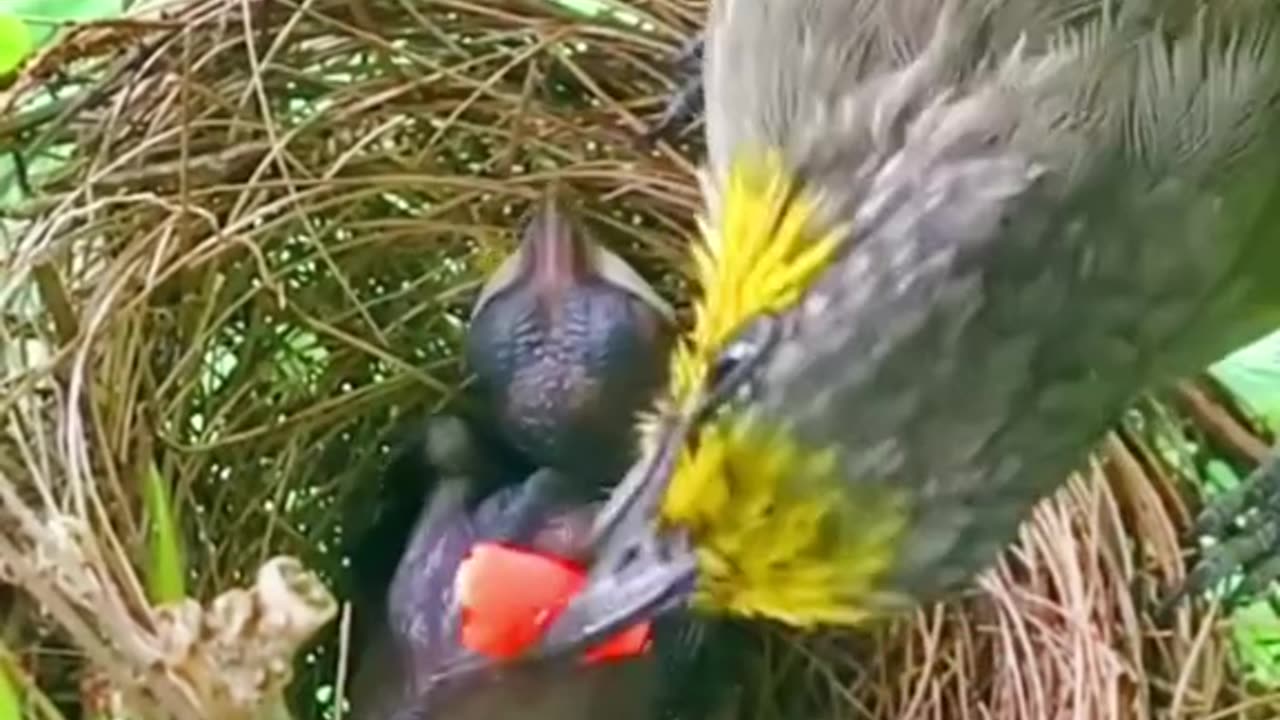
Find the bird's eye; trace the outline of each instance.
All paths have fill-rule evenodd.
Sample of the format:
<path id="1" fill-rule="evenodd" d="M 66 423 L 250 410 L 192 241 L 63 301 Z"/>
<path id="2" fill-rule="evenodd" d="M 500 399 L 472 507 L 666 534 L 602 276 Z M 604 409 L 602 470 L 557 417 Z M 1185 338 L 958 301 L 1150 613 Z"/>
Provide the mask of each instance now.
<path id="1" fill-rule="evenodd" d="M 777 321 L 773 316 L 765 315 L 752 321 L 730 341 L 716 359 L 709 374 L 707 388 L 708 394 L 702 413 L 713 413 L 727 401 L 748 388 L 747 384 L 754 372 L 775 342 L 777 333 Z"/>
<path id="2" fill-rule="evenodd" d="M 735 376 L 735 371 L 754 354 L 750 344 L 739 339 L 734 339 L 720 354 L 715 361 L 708 376 L 708 387 L 714 392 L 725 386 L 727 381 Z"/>

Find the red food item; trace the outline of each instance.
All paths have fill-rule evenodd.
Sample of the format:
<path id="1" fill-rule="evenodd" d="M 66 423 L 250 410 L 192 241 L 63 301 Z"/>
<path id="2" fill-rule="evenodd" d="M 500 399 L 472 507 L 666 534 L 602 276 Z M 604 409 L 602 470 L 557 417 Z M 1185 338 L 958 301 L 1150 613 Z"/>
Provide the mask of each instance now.
<path id="1" fill-rule="evenodd" d="M 619 660 L 643 654 L 649 649 L 651 641 L 651 626 L 649 622 L 642 622 L 631 626 L 597 646 L 588 650 L 584 655 L 584 659 L 587 664 L 593 664 L 615 660 Z"/>
<path id="2" fill-rule="evenodd" d="M 585 586 L 586 574 L 582 567 L 566 559 L 498 543 L 483 542 L 475 544 L 459 568 L 456 583 L 462 610 L 461 642 L 467 648 L 494 659 L 505 660 L 515 658 L 537 642 L 567 604 Z M 583 660 L 589 664 L 627 658 L 644 653 L 650 647 L 651 623 L 643 622 L 626 629 L 585 653 Z"/>

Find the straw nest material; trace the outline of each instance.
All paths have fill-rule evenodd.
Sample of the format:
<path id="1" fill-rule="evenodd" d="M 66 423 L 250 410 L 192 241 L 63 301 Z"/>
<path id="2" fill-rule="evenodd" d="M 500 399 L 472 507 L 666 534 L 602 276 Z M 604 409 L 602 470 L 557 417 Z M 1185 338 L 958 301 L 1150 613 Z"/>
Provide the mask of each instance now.
<path id="1" fill-rule="evenodd" d="M 182 717 L 232 716 L 255 704 L 288 698 L 299 718 L 331 716 L 334 683 L 345 667 L 345 613 L 337 592 L 343 524 L 380 468 L 389 431 L 402 419 L 439 407 L 464 380 L 455 354 L 462 320 L 480 279 L 511 246 L 512 229 L 531 202 L 552 185 L 572 191 L 595 235 L 627 256 L 670 297 L 688 302 L 686 250 L 699 200 L 691 172 L 698 148 L 639 149 L 637 141 L 670 92 L 670 56 L 703 17 L 701 3 L 651 0 L 590 18 L 539 0 L 194 0 L 136 12 L 136 19 L 69 32 L 0 93 L 0 148 L 21 158 L 4 184 L 22 197 L 7 215 L 0 291 L 0 405 L 6 431 L 0 443 L 0 553 L 6 573 L 7 665 L 31 692 L 32 717 L 56 717 L 58 708 L 167 707 Z M 751 704 L 756 717 L 796 716 L 796 692 L 819 718 L 1275 718 L 1280 703 L 1248 695 L 1229 665 L 1224 632 L 1212 613 L 1182 607 L 1163 625 L 1152 619 L 1160 590 L 1184 575 L 1180 541 L 1189 517 L 1174 480 L 1142 433 L 1130 427 L 1111 436 L 1080 478 L 1040 508 L 1018 545 L 970 598 L 858 638 L 828 635 L 801 639 L 769 629 Z M 185 547 L 189 601 L 155 610 L 143 588 L 156 526 L 143 495 L 158 482 L 169 488 Z M 1210 402 L 1208 413 L 1234 423 L 1223 406 Z"/>

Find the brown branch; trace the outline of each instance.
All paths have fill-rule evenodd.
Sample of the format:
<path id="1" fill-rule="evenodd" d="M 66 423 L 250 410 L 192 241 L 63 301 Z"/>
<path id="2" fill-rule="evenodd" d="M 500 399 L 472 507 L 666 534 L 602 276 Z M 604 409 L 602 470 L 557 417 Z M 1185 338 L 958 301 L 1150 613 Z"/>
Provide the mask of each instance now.
<path id="1" fill-rule="evenodd" d="M 1269 448 L 1265 442 L 1241 423 L 1219 403 L 1213 400 L 1203 388 L 1191 381 L 1184 381 L 1177 386 L 1177 396 L 1183 409 L 1194 419 L 1199 427 L 1205 430 L 1215 443 L 1237 459 L 1257 464 L 1267 455 Z"/>

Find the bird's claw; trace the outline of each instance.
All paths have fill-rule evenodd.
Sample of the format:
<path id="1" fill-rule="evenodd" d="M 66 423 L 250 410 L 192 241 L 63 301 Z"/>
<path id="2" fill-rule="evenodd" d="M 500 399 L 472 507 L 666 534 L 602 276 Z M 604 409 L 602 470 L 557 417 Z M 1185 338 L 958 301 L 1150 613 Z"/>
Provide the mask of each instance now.
<path id="1" fill-rule="evenodd" d="M 1197 517 L 1195 535 L 1213 537 L 1217 543 L 1203 551 L 1203 555 L 1174 596 L 1174 600 L 1214 589 L 1240 571 L 1243 575 L 1242 580 L 1225 598 L 1228 605 L 1250 600 L 1265 592 L 1280 575 L 1280 445 L 1237 487 L 1211 502 Z"/>
<path id="2" fill-rule="evenodd" d="M 1280 497 L 1280 448 L 1278 448 L 1239 486 L 1221 495 L 1203 509 L 1196 519 L 1195 530 L 1197 535 L 1217 536 L 1226 534 L 1250 508 L 1260 508 L 1266 503 L 1274 504 Z"/>
<path id="3" fill-rule="evenodd" d="M 670 96 L 666 107 L 654 125 L 642 138 L 644 146 L 650 146 L 664 136 L 673 135 L 677 136 L 694 124 L 704 110 L 702 63 L 705 40 L 704 35 L 700 33 L 687 40 L 674 59 L 677 88 Z"/>
<path id="4" fill-rule="evenodd" d="M 674 60 L 675 68 L 684 73 L 700 73 L 705 47 L 705 33 L 700 31 L 686 40 L 682 45 Z"/>

